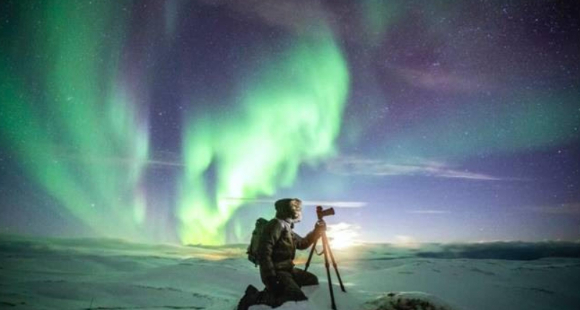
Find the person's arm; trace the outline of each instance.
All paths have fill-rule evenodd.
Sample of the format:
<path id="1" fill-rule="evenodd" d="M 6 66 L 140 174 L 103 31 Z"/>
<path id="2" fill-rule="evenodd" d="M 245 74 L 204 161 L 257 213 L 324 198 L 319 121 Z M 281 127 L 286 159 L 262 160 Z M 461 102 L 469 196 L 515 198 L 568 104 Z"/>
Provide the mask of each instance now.
<path id="1" fill-rule="evenodd" d="M 324 222 L 317 222 L 314 229 L 303 238 L 301 237 L 297 234 L 293 232 L 293 236 L 295 244 L 297 249 L 302 250 L 306 249 L 312 245 L 320 235 L 323 230 L 325 229 L 325 225 Z"/>
<path id="2" fill-rule="evenodd" d="M 276 275 L 274 264 L 272 260 L 272 255 L 274 247 L 277 242 L 280 238 L 282 231 L 282 227 L 281 223 L 277 220 L 271 220 L 264 229 L 264 230 L 260 239 L 258 248 L 259 258 L 260 272 L 264 279 L 271 277 L 275 277 Z"/>

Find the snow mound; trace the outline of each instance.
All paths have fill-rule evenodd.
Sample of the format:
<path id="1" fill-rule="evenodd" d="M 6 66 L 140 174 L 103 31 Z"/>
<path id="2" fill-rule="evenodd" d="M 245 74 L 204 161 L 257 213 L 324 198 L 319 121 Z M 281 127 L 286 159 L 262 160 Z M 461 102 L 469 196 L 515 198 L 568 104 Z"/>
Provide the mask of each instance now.
<path id="1" fill-rule="evenodd" d="M 457 308 L 451 306 L 445 302 L 434 296 L 423 292 L 390 292 L 375 299 L 367 302 L 362 306 L 362 310 L 460 310 Z"/>

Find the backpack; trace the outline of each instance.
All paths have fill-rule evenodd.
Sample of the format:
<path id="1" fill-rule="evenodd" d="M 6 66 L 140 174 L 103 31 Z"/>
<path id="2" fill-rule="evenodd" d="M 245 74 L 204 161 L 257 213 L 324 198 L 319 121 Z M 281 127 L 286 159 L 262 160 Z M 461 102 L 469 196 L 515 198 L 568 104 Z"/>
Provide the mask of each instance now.
<path id="1" fill-rule="evenodd" d="M 263 231 L 265 227 L 268 222 L 265 218 L 258 218 L 256 222 L 254 230 L 253 230 L 250 244 L 247 249 L 248 259 L 257 267 L 259 263 L 259 257 L 258 248 L 259 244 Z"/>

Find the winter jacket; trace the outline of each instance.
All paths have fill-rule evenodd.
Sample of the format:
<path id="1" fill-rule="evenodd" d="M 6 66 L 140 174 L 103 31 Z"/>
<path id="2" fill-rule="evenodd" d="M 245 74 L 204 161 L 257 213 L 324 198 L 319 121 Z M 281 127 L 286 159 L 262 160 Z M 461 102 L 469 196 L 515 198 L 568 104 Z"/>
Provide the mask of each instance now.
<path id="1" fill-rule="evenodd" d="M 276 276 L 276 270 L 291 270 L 294 266 L 293 260 L 295 256 L 296 249 L 305 249 L 312 245 L 316 239 L 316 235 L 313 230 L 304 238 L 293 232 L 291 224 L 287 220 L 283 220 L 278 218 L 274 218 L 268 222 L 263 232 L 259 243 L 258 250 L 260 254 L 259 262 L 260 268 L 260 273 L 263 280 L 271 276 Z"/>

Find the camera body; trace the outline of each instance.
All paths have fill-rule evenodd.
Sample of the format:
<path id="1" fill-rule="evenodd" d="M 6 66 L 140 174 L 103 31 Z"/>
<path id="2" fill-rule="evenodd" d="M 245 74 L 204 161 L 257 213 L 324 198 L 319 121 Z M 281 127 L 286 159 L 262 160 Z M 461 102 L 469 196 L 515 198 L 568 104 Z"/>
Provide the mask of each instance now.
<path id="1" fill-rule="evenodd" d="M 321 207 L 323 206 L 317 206 L 316 209 L 318 220 L 322 220 L 324 218 L 322 217 L 334 215 L 335 213 L 334 209 L 331 207 L 325 210 Z"/>

